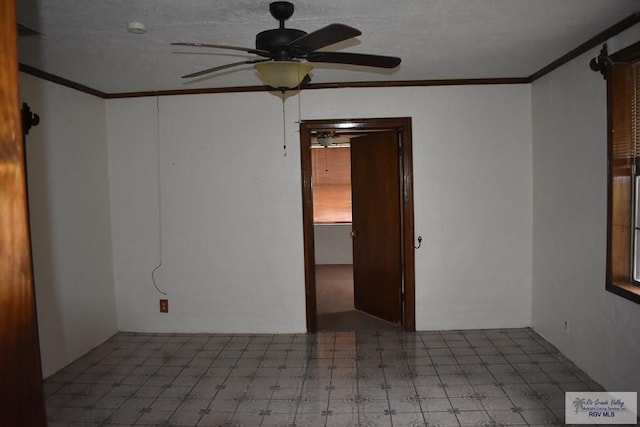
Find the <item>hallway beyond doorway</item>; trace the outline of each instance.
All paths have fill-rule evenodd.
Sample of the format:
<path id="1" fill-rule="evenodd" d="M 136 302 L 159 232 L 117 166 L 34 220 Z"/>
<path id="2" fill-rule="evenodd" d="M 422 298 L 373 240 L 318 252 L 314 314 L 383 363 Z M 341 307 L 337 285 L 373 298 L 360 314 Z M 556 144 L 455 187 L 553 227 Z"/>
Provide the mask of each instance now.
<path id="1" fill-rule="evenodd" d="M 323 331 L 351 331 L 374 330 L 390 330 L 402 328 L 399 326 L 382 320 L 355 309 L 354 305 L 353 282 L 353 266 L 349 264 L 334 264 L 330 265 L 316 265 L 316 279 L 318 330 Z"/>

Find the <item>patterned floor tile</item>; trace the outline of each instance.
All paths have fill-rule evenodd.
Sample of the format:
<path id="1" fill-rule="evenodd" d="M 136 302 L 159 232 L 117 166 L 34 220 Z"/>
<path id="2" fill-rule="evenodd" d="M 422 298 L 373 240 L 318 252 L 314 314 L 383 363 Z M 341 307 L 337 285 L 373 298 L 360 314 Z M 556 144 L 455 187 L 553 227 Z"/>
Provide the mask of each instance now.
<path id="1" fill-rule="evenodd" d="M 565 391 L 586 391 L 603 389 L 533 331 L 525 328 L 495 330 L 407 332 L 400 331 L 324 332 L 313 334 L 248 335 L 200 334 L 152 334 L 120 333 L 46 380 L 44 385 L 49 426 L 117 425 L 234 426 L 314 427 L 321 426 L 439 426 L 562 425 Z"/>

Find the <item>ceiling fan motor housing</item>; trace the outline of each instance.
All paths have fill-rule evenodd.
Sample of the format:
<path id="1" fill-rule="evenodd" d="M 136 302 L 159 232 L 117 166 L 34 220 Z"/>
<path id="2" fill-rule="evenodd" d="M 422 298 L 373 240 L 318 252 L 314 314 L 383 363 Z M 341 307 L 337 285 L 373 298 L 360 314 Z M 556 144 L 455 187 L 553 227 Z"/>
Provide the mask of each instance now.
<path id="1" fill-rule="evenodd" d="M 272 57 L 276 60 L 289 60 L 296 56 L 295 46 L 287 46 L 293 41 L 303 36 L 307 35 L 307 33 L 301 30 L 286 28 L 280 28 L 263 31 L 256 35 L 256 49 L 270 52 L 269 57 Z"/>
<path id="2" fill-rule="evenodd" d="M 271 53 L 267 56 L 277 60 L 292 60 L 298 53 L 294 46 L 287 46 L 293 41 L 308 34 L 301 30 L 285 28 L 284 22 L 292 16 L 294 12 L 294 5 L 286 1 L 277 1 L 270 4 L 270 12 L 273 17 L 279 21 L 279 28 L 260 32 L 256 37 L 256 49 L 268 51 Z"/>

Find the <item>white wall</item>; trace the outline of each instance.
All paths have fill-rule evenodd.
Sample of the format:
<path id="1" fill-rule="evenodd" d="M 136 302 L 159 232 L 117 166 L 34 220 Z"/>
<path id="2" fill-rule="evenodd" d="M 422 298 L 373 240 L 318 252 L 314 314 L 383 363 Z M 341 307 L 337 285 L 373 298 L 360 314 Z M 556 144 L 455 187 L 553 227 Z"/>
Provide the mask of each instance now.
<path id="1" fill-rule="evenodd" d="M 132 331 L 297 332 L 305 331 L 303 254 L 299 138 L 297 124 L 299 107 L 303 119 L 412 116 L 413 131 L 416 234 L 424 235 L 423 248 L 416 252 L 416 325 L 418 329 L 480 328 L 529 326 L 531 321 L 531 105 L 529 85 L 320 90 L 303 92 L 300 106 L 297 97 L 287 99 L 286 127 L 287 157 L 283 156 L 281 100 L 272 94 L 258 93 L 175 96 L 159 98 L 160 136 L 156 138 L 156 99 L 150 98 L 107 100 L 114 261 L 119 329 Z M 158 313 L 158 292 L 154 290 L 150 275 L 160 256 L 158 232 L 162 222 L 163 264 L 157 273 L 158 285 L 168 293 L 170 314 Z M 157 183 L 159 153 L 161 186 Z"/>
<path id="2" fill-rule="evenodd" d="M 640 391 L 640 371 L 636 368 L 640 355 L 640 306 L 605 290 L 607 178 L 606 85 L 601 75 L 590 70 L 588 65 L 591 58 L 596 57 L 600 49 L 594 49 L 532 84 L 533 143 L 533 328 L 609 390 Z M 640 27 L 636 27 L 608 42 L 611 53 L 640 38 Z M 564 321 L 568 322 L 568 331 L 564 327 Z"/>
<path id="3" fill-rule="evenodd" d="M 415 216 L 415 233 L 424 237 L 421 249 L 416 251 L 416 326 L 418 330 L 443 329 L 515 327 L 530 325 L 531 277 L 531 150 L 530 88 L 527 84 L 503 86 L 469 86 L 317 91 L 303 93 L 304 118 L 412 116 Z"/>
<path id="4" fill-rule="evenodd" d="M 21 97 L 40 117 L 40 125 L 31 129 L 27 139 L 27 166 L 34 269 L 40 344 L 44 377 L 48 376 L 102 342 L 116 332 L 116 319 L 110 223 L 105 105 L 104 100 L 21 73 L 20 78 Z"/>
<path id="5" fill-rule="evenodd" d="M 352 242 L 351 237 L 352 223 L 347 224 L 314 224 L 314 231 L 315 260 L 316 264 L 352 264 Z"/>
<path id="6" fill-rule="evenodd" d="M 239 332 L 301 332 L 305 331 L 303 256 L 299 158 L 292 134 L 287 158 L 283 156 L 281 107 L 278 99 L 265 93 L 167 97 L 159 99 L 160 151 L 156 134 L 156 100 L 148 98 L 108 101 L 115 276 L 120 330 Z M 163 265 L 157 272 L 157 285 L 168 294 L 170 314 L 159 314 L 157 293 L 151 281 L 151 271 L 159 261 L 160 219 L 162 223 Z M 160 156 L 160 186 L 157 179 L 158 152 Z M 158 211 L 158 197 L 161 202 L 161 219 Z"/>

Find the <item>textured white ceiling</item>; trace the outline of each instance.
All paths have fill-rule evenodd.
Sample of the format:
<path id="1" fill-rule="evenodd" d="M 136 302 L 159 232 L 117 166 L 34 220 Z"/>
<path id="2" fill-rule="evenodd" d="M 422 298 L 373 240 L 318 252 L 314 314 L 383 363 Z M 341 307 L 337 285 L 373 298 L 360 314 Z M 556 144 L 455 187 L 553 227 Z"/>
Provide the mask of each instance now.
<path id="1" fill-rule="evenodd" d="M 519 77 L 527 77 L 595 35 L 640 9 L 640 1 L 635 0 L 295 0 L 295 14 L 285 26 L 310 32 L 332 23 L 342 23 L 360 29 L 363 34 L 355 39 L 322 49 L 399 56 L 403 63 L 395 70 L 386 70 L 342 65 L 316 64 L 312 75 L 313 83 Z M 233 0 L 18 0 L 18 22 L 43 33 L 39 36 L 19 38 L 19 58 L 21 63 L 107 93 L 263 85 L 252 66 L 242 66 L 197 79 L 185 81 L 179 76 L 207 68 L 248 59 L 251 55 L 211 49 L 174 47 L 170 42 L 198 42 L 254 47 L 256 32 L 278 27 L 269 12 L 269 1 Z M 147 26 L 147 34 L 134 35 L 127 33 L 127 23 L 134 20 L 141 21 Z"/>

